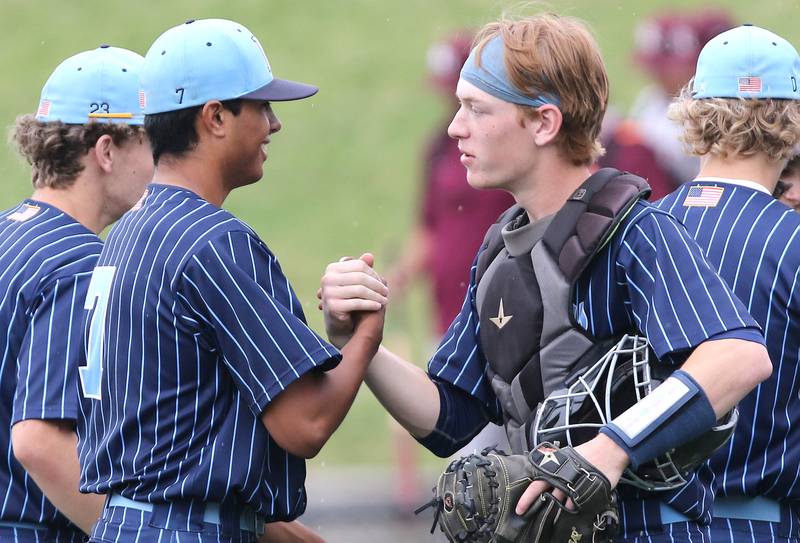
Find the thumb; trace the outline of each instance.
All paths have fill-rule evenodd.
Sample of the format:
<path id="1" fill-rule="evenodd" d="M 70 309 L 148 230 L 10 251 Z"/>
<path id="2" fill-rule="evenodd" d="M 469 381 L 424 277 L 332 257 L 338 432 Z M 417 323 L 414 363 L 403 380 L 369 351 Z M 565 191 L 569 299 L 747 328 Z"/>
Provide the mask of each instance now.
<path id="1" fill-rule="evenodd" d="M 369 267 L 374 267 L 374 262 L 375 258 L 373 254 L 371 253 L 363 253 L 359 258 L 366 263 Z"/>

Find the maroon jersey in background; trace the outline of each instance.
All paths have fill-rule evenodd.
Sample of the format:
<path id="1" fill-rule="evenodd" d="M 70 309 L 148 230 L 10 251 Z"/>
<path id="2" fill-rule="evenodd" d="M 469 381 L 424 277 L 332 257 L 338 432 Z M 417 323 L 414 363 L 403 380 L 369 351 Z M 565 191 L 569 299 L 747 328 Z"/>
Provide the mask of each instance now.
<path id="1" fill-rule="evenodd" d="M 460 153 L 457 147 L 457 141 L 448 137 L 445 130 L 439 130 L 439 135 L 432 140 L 426 152 L 424 192 L 422 196 L 422 223 L 430 238 L 431 248 L 426 266 L 431 279 L 434 299 L 437 332 L 444 333 L 462 306 L 468 284 L 471 265 L 488 227 L 496 221 L 500 214 L 515 202 L 509 193 L 497 190 L 478 190 L 471 187 L 466 180 L 466 170 L 460 162 Z"/>

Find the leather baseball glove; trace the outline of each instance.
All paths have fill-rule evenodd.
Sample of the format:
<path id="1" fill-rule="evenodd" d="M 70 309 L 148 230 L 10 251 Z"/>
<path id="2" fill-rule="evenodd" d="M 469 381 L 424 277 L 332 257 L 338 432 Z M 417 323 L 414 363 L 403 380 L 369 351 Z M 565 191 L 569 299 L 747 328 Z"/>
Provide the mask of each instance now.
<path id="1" fill-rule="evenodd" d="M 560 449 L 548 443 L 542 445 L 528 455 L 509 455 L 493 448 L 455 460 L 450 463 L 437 482 L 432 501 L 418 509 L 418 513 L 429 507 L 436 507 L 436 513 L 431 534 L 437 523 L 450 542 L 501 543 L 535 542 L 546 543 L 552 542 L 579 543 L 610 541 L 615 533 L 618 522 L 616 495 L 605 476 L 570 447 Z M 517 516 L 514 510 L 519 498 L 533 480 L 543 480 L 554 488 L 561 489 L 571 501 L 569 508 L 554 497 L 551 491 L 544 492 L 524 516 Z"/>

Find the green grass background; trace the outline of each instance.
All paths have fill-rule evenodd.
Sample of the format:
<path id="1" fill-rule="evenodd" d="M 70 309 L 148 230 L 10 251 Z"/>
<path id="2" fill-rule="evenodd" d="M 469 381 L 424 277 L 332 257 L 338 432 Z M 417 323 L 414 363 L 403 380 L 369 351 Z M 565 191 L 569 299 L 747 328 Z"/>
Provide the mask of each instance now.
<path id="1" fill-rule="evenodd" d="M 477 27 L 517 4 L 489 0 L 215 0 L 119 1 L 0 0 L 0 72 L 2 76 L 1 125 L 7 129 L 18 114 L 36 110 L 40 88 L 55 65 L 68 55 L 106 43 L 144 52 L 159 33 L 189 18 L 223 17 L 243 22 L 260 38 L 277 76 L 319 84 L 321 92 L 309 101 L 276 105 L 284 127 L 271 144 L 265 177 L 257 184 L 234 192 L 225 206 L 251 224 L 278 255 L 315 329 L 322 330 L 314 294 L 324 265 L 344 254 L 355 255 L 366 249 L 376 253 L 379 270 L 393 261 L 414 218 L 421 145 L 430 130 L 444 121 L 444 105 L 426 88 L 424 59 L 428 44 L 461 25 Z M 709 6 L 685 0 L 605 1 L 571 0 L 562 2 L 528 4 L 525 13 L 549 8 L 590 21 L 601 45 L 612 81 L 612 103 L 626 108 L 644 80 L 629 60 L 633 27 L 643 16 L 668 6 Z M 391 457 L 387 415 L 365 388 L 342 427 L 313 464 L 318 466 L 348 463 L 387 463 Z M 427 293 L 419 287 L 406 302 L 392 305 L 387 325 L 387 344 L 423 363 L 434 345 L 428 336 Z M 740 0 L 715 4 L 731 9 L 739 19 L 768 27 L 796 43 L 800 42 L 800 6 L 796 1 L 766 0 L 756 3 Z M 0 147 L 0 208 L 10 207 L 31 192 L 27 166 L 8 145 Z"/>

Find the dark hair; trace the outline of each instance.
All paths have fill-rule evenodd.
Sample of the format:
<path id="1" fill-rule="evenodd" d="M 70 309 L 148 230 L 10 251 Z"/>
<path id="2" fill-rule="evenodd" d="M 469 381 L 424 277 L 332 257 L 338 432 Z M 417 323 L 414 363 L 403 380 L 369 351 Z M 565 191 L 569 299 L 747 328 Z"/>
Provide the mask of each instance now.
<path id="1" fill-rule="evenodd" d="M 117 146 L 135 138 L 143 138 L 144 134 L 142 127 L 118 123 L 107 123 L 93 122 L 83 125 L 66 124 L 60 121 L 44 122 L 36 120 L 35 116 L 29 114 L 18 117 L 9 138 L 19 152 L 32 166 L 32 181 L 35 188 L 68 188 L 84 169 L 83 158 L 102 136 L 109 135 Z"/>
<path id="2" fill-rule="evenodd" d="M 777 199 L 781 197 L 791 187 L 786 183 L 780 180 L 778 180 L 772 195 Z"/>
<path id="3" fill-rule="evenodd" d="M 800 155 L 794 155 L 787 163 L 780 175 L 773 194 L 774 198 L 779 198 L 790 188 L 790 184 L 783 181 L 784 178 L 793 177 L 800 172 Z"/>
<path id="4" fill-rule="evenodd" d="M 800 173 L 800 154 L 798 154 L 789 159 L 786 165 L 780 175 L 781 179 L 794 176 Z"/>
<path id="5" fill-rule="evenodd" d="M 193 149 L 198 144 L 198 137 L 195 127 L 195 121 L 203 105 L 189 108 L 157 114 L 146 115 L 144 126 L 149 138 L 153 154 L 154 161 L 157 165 L 162 155 L 181 155 Z M 242 99 L 221 101 L 224 108 L 229 110 L 237 117 L 242 110 Z"/>

